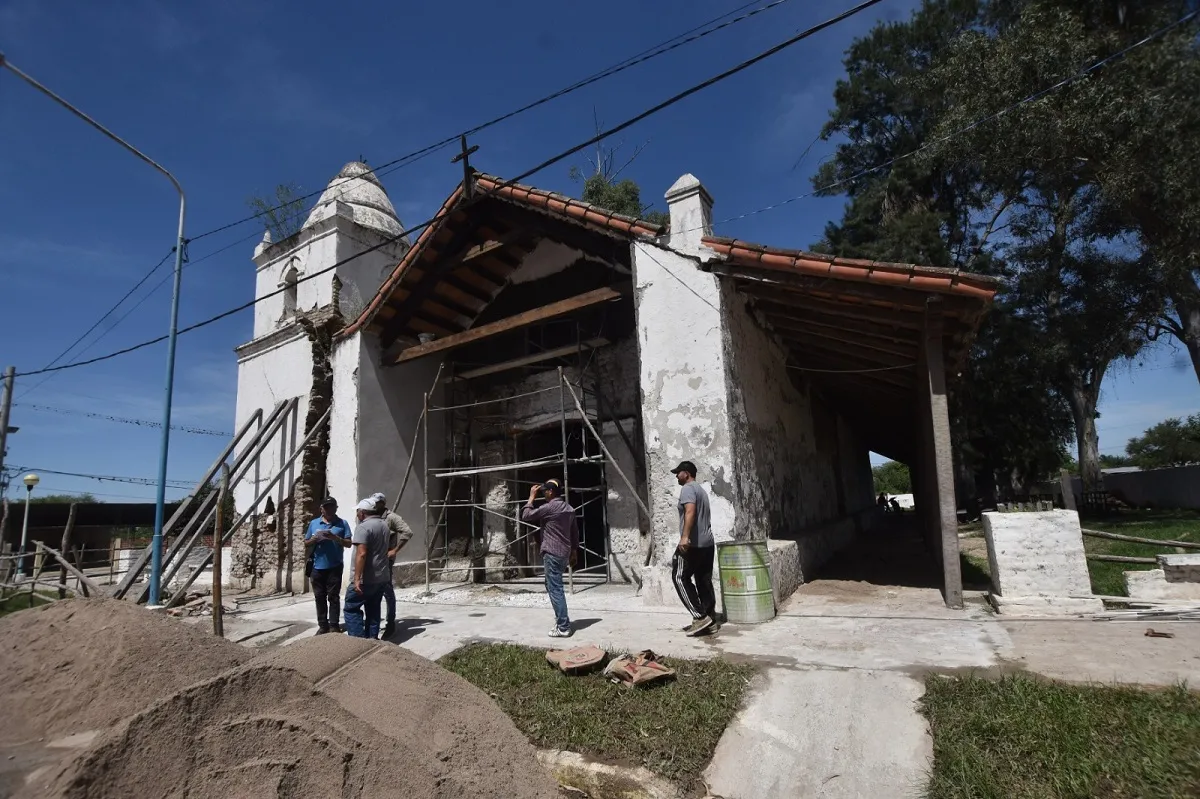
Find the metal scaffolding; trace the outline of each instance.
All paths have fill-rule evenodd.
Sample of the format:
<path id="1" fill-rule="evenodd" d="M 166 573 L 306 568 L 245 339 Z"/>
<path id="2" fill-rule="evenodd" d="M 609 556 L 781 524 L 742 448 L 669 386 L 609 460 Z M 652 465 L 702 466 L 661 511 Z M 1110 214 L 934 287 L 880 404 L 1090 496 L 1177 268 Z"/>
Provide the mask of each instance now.
<path id="1" fill-rule="evenodd" d="M 460 402 L 454 395 L 458 386 L 467 383 L 451 374 L 445 383 L 450 390 L 443 406 L 433 406 L 426 392 L 422 419 L 424 448 L 423 481 L 426 546 L 426 593 L 438 575 L 464 572 L 468 583 L 479 573 L 498 570 L 478 561 L 503 554 L 502 578 L 491 583 L 512 583 L 511 572 L 537 577 L 541 566 L 531 557 L 519 558 L 517 564 L 507 562 L 532 540 L 538 528 L 519 519 L 524 499 L 510 499 L 499 502 L 480 497 L 480 476 L 503 474 L 511 497 L 521 496 L 521 489 L 543 481 L 529 479 L 529 471 L 560 465 L 563 497 L 587 497 L 574 505 L 583 559 L 568 572 L 568 586 L 573 594 L 576 574 L 611 581 L 611 559 L 606 500 L 608 495 L 606 465 L 602 441 L 597 448 L 590 440 L 597 435 L 587 420 L 587 399 L 596 393 L 583 384 L 592 360 L 584 361 L 584 338 L 577 333 L 577 384 L 570 383 L 564 370 L 559 366 L 557 384 L 498 398 Z M 481 413 L 481 409 L 508 408 L 515 401 L 556 391 L 559 395 L 557 418 L 524 432 L 534 434 L 558 427 L 561 442 L 557 453 L 522 459 L 517 456 L 521 433 L 509 428 L 509 413 Z M 474 446 L 478 427 L 503 430 L 500 435 L 510 439 L 512 461 L 482 465 Z M 449 511 L 465 509 L 470 517 L 468 543 L 464 555 L 469 565 L 450 565 L 451 537 Z M 429 463 L 429 420 L 434 413 L 445 414 L 446 466 L 436 467 Z M 508 522 L 503 552 L 491 552 L 487 526 L 476 521 L 485 514 Z M 589 506 L 599 502 L 599 523 L 602 528 L 602 552 L 587 547 Z M 599 476 L 593 485 L 571 485 L 570 465 L 587 464 L 597 467 Z M 571 458 L 569 422 L 578 426 L 580 456 Z M 444 487 L 433 485 L 437 479 L 445 481 L 444 496 L 438 496 Z M 464 499 L 453 499 L 457 487 L 466 495 Z M 435 558 L 435 544 L 441 539 L 441 555 Z M 588 555 L 602 560 L 586 566 Z M 584 398 L 581 406 L 574 389 Z"/>

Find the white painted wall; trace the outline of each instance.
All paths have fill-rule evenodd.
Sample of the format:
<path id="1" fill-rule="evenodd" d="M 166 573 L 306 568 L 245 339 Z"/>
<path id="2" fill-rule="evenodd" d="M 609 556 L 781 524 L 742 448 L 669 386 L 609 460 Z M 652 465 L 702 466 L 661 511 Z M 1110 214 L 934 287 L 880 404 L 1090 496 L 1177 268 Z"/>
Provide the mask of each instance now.
<path id="1" fill-rule="evenodd" d="M 718 541 L 735 538 L 734 482 L 735 478 L 726 376 L 726 356 L 722 339 L 721 294 L 715 277 L 698 269 L 698 261 L 650 242 L 636 242 L 632 247 L 634 270 L 644 444 L 656 561 L 668 560 L 678 538 L 677 498 L 680 489 L 670 469 L 685 458 L 697 463 L 699 480 L 710 496 L 713 533 Z"/>
<path id="2" fill-rule="evenodd" d="M 311 345 L 298 327 L 297 336 L 277 346 L 239 360 L 235 423 L 238 430 L 255 411 L 262 408 L 264 421 L 277 402 L 300 396 L 297 412 L 271 441 L 258 460 L 259 486 L 255 486 L 255 473 L 253 465 L 234 489 L 235 506 L 240 513 L 248 510 L 259 488 L 264 487 L 303 436 L 303 421 L 307 410 L 312 371 Z M 292 468 L 280 487 L 272 492 L 276 503 L 289 494 L 299 468 Z M 244 443 L 238 452 L 246 448 Z"/>
<path id="3" fill-rule="evenodd" d="M 330 429 L 330 447 L 326 464 L 326 476 L 329 495 L 337 499 L 343 516 L 352 521 L 355 503 L 360 499 L 358 488 L 358 465 L 357 448 L 359 433 L 359 409 L 358 386 L 363 333 L 357 333 L 336 343 L 331 359 L 333 375 L 333 396 Z"/>
<path id="4" fill-rule="evenodd" d="M 328 305 L 332 299 L 332 280 L 335 272 L 342 282 L 341 310 L 348 319 L 355 318 L 406 252 L 408 245 L 401 241 L 387 244 L 372 252 L 364 251 L 385 241 L 384 235 L 353 222 L 351 208 L 343 203 L 333 203 L 326 207 L 328 215 L 289 239 L 263 249 L 255 256 L 256 272 L 256 297 L 264 298 L 255 306 L 254 339 L 276 330 L 284 319 L 284 294 L 268 295 L 279 290 L 287 273 L 294 267 L 302 281 L 297 284 L 297 310 L 308 311 Z M 317 273 L 352 257 L 350 261 L 322 274 Z"/>
<path id="5" fill-rule="evenodd" d="M 413 436 L 422 410 L 424 393 L 430 390 L 439 365 L 437 358 L 425 358 L 398 366 L 381 367 L 378 340 L 370 335 L 361 337 L 358 368 L 357 461 L 357 497 L 361 498 L 380 490 L 386 495 L 390 504 L 394 504 L 410 454 L 415 449 L 414 470 L 400 503 L 399 512 L 414 530 L 414 537 L 398 557 L 398 563 L 423 562 L 426 549 L 423 482 L 424 476 L 424 445 L 420 435 Z M 434 412 L 429 419 L 429 464 L 430 468 L 442 465 L 445 447 L 444 414 Z M 442 391 L 439 385 L 430 400 L 435 405 L 442 403 Z"/>

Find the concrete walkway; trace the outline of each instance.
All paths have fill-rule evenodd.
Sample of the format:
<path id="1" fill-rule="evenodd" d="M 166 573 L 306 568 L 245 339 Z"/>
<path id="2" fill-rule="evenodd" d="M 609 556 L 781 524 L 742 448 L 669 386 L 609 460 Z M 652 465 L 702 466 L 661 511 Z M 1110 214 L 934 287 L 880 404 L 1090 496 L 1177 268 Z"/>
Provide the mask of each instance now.
<path id="1" fill-rule="evenodd" d="M 918 708 L 926 672 L 1031 670 L 1054 678 L 1157 684 L 1200 683 L 1200 624 L 1038 620 L 1001 622 L 978 602 L 962 612 L 945 609 L 938 591 L 822 581 L 801 588 L 770 623 L 751 626 L 727 625 L 714 638 L 688 639 L 679 629 L 687 620 L 681 609 L 644 607 L 627 586 L 599 586 L 585 589 L 567 599 L 578 631 L 571 644 L 594 643 L 610 649 L 635 650 L 647 648 L 668 656 L 748 658 L 764 668 L 743 710 L 727 730 L 705 775 L 713 793 L 726 798 L 920 796 L 933 751 L 927 725 Z M 561 643 L 545 636 L 553 620 L 545 595 L 533 589 L 517 593 L 498 588 L 440 588 L 432 598 L 420 598 L 423 588 L 400 591 L 399 628 L 391 641 L 434 660 L 470 641 L 499 641 L 546 647 Z M 305 596 L 247 603 L 256 609 L 226 621 L 227 636 L 244 638 L 247 645 L 286 644 L 315 632 L 313 601 Z M 1147 625 L 1176 633 L 1173 639 L 1145 637 Z"/>

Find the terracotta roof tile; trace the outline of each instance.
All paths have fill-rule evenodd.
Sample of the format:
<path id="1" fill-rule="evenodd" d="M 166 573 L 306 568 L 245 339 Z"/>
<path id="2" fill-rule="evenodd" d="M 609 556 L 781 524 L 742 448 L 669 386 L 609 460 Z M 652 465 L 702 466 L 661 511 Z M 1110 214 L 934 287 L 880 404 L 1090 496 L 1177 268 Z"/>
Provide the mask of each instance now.
<path id="1" fill-rule="evenodd" d="M 624 234 L 654 237 L 662 236 L 667 232 L 665 227 L 637 218 L 621 214 L 560 194 L 520 184 L 507 185 L 503 178 L 480 173 L 477 177 L 476 183 L 482 190 L 494 192 L 499 196 L 577 220 L 606 227 Z"/>
<path id="2" fill-rule="evenodd" d="M 989 302 L 1002 285 L 999 279 L 955 269 L 844 258 L 792 249 L 774 248 L 730 238 L 705 235 L 701 240 L 705 246 L 734 263 L 797 272 L 814 276 L 873 283 L 973 298 Z"/>

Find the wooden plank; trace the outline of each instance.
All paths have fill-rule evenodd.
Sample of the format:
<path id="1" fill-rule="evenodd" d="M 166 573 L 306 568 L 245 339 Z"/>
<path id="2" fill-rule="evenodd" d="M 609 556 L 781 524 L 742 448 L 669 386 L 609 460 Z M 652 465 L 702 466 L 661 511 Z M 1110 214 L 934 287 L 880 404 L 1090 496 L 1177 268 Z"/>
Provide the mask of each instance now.
<path id="1" fill-rule="evenodd" d="M 1089 553 L 1085 555 L 1087 560 L 1092 560 L 1096 561 L 1139 564 L 1157 564 L 1157 559 L 1148 557 L 1137 557 L 1093 554 Z"/>
<path id="2" fill-rule="evenodd" d="M 809 336 L 802 331 L 784 330 L 777 330 L 779 334 L 792 348 L 803 352 L 820 351 L 837 358 L 846 357 L 865 363 L 880 366 L 898 366 L 909 363 L 915 367 L 917 359 L 916 353 L 908 354 L 882 353 L 872 349 Z"/>
<path id="3" fill-rule="evenodd" d="M 923 329 L 923 316 L 917 313 L 869 305 L 840 303 L 794 292 L 782 291 L 760 286 L 752 286 L 738 289 L 749 296 L 757 298 L 756 304 L 766 313 L 790 316 L 802 322 L 809 313 L 821 314 L 826 318 L 834 317 L 842 320 L 842 325 L 846 326 L 845 319 L 859 320 L 886 328 L 891 327 L 918 331 Z"/>
<path id="4" fill-rule="evenodd" d="M 937 297 L 943 302 L 942 313 L 955 316 L 974 312 L 980 302 L 938 292 L 895 285 L 880 284 L 834 276 L 820 277 L 768 267 L 714 265 L 708 270 L 715 274 L 737 280 L 740 287 L 748 283 L 764 286 L 771 290 L 813 294 L 821 296 L 855 298 L 863 301 L 893 304 L 909 308 L 914 312 L 923 312 L 926 299 L 932 296 Z"/>
<path id="5" fill-rule="evenodd" d="M 1188 542 L 1172 540 L 1162 540 L 1132 536 L 1087 529 L 1082 529 L 1083 535 L 1114 540 L 1159 546 L 1166 548 L 1175 547 L 1200 550 L 1200 542 Z"/>
<path id="6" fill-rule="evenodd" d="M 394 359 L 393 363 L 397 364 L 445 351 L 493 336 L 601 303 L 611 301 L 622 296 L 620 292 L 610 288 L 602 288 L 491 323 L 405 350 Z"/>
<path id="7" fill-rule="evenodd" d="M 582 342 L 578 345 L 569 345 L 545 351 L 499 363 L 480 367 L 462 372 L 455 376 L 450 380 L 467 380 L 566 356 L 585 350 L 595 349 L 609 344 L 609 340 L 602 338 L 595 338 Z"/>
<path id="8" fill-rule="evenodd" d="M 86 596 L 89 591 L 94 595 L 98 596 L 102 594 L 100 587 L 96 584 L 81 571 L 68 563 L 65 557 L 54 549 L 47 546 L 41 542 L 36 542 L 38 549 L 48 553 L 59 561 L 60 565 L 78 579 Z"/>
<path id="9" fill-rule="evenodd" d="M 817 339 L 862 349 L 866 349 L 915 362 L 917 358 L 916 341 L 911 348 L 906 349 L 899 345 L 889 345 L 856 333 L 848 332 L 839 335 L 826 327 L 802 325 L 792 320 L 766 318 L 781 335 L 796 335 L 808 339 Z"/>

